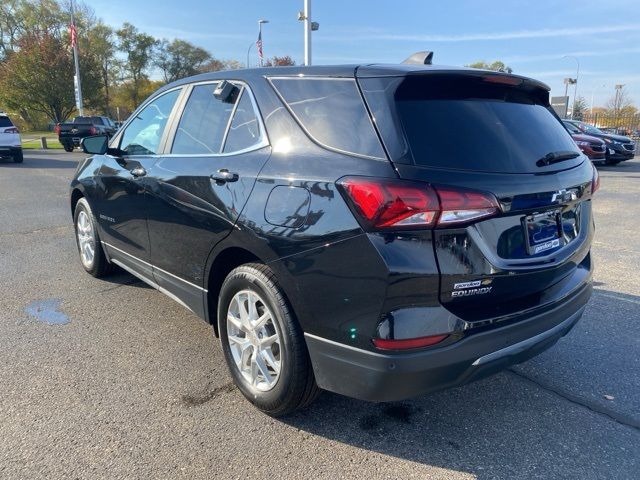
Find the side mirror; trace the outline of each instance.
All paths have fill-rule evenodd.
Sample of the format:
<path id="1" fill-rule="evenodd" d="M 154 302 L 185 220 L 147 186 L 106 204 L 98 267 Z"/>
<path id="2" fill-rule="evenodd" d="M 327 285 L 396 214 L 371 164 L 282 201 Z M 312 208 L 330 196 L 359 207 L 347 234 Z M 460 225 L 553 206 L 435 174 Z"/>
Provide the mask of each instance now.
<path id="1" fill-rule="evenodd" d="M 81 142 L 81 146 L 84 153 L 102 155 L 106 153 L 108 149 L 108 145 L 109 137 L 106 135 L 96 135 L 94 136 L 85 137 Z"/>

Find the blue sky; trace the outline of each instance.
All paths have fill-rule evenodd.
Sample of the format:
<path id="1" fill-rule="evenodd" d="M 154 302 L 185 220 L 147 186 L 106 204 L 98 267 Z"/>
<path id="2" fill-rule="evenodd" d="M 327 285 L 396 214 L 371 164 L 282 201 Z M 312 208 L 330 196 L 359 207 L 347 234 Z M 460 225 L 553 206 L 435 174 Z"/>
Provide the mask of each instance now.
<path id="1" fill-rule="evenodd" d="M 594 93 L 596 107 L 613 95 L 615 83 L 625 84 L 633 100 L 640 108 L 640 2 L 636 0 L 529 1 L 515 0 L 476 1 L 464 0 L 441 2 L 422 0 L 313 0 L 312 18 L 320 24 L 320 30 L 313 33 L 313 64 L 378 62 L 397 63 L 415 51 L 434 50 L 434 64 L 463 65 L 479 60 L 504 60 L 517 73 L 537 78 L 551 85 L 553 95 L 561 95 L 564 90 L 562 78 L 576 74 L 576 61 L 563 55 L 574 55 L 580 62 L 579 95 L 585 96 L 589 105 Z M 115 28 L 126 21 L 157 37 L 186 39 L 209 50 L 216 58 L 246 61 L 248 48 L 257 37 L 257 19 L 264 18 L 270 21 L 263 29 L 264 55 L 290 55 L 299 63 L 303 63 L 302 23 L 296 20 L 297 12 L 303 8 L 303 0 L 242 0 L 224 1 L 184 0 L 174 1 L 94 0 L 90 3 L 98 16 Z M 251 53 L 251 63 L 257 61 L 254 47 Z"/>

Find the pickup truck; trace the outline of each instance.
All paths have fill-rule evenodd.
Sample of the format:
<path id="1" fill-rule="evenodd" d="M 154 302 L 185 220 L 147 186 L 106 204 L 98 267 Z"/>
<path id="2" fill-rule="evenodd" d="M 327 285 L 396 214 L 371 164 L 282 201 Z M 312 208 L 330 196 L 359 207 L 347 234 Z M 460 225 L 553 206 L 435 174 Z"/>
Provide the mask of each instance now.
<path id="1" fill-rule="evenodd" d="M 73 122 L 58 123 L 54 130 L 58 135 L 60 143 L 63 145 L 65 151 L 72 152 L 75 147 L 79 147 L 82 139 L 89 136 L 96 135 L 105 134 L 110 137 L 116 132 L 116 127 L 114 123 L 110 118 L 101 116 L 80 116 L 74 118 Z"/>

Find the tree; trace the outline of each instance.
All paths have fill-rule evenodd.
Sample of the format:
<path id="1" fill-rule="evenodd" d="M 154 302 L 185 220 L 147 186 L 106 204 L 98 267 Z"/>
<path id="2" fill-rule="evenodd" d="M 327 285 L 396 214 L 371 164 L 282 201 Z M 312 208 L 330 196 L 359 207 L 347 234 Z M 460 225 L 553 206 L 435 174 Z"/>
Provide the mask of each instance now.
<path id="1" fill-rule="evenodd" d="M 484 61 L 478 61 L 468 65 L 466 65 L 467 67 L 488 70 L 496 71 L 500 72 L 511 73 L 513 72 L 512 68 L 506 65 L 501 61 L 497 60 L 491 63 L 488 63 Z"/>
<path id="2" fill-rule="evenodd" d="M 116 46 L 113 29 L 101 22 L 100 22 L 89 30 L 87 36 L 87 49 L 93 56 L 99 72 L 99 82 L 103 95 L 103 109 L 106 114 L 110 115 L 111 86 L 115 81 L 117 77 L 118 63 L 115 56 L 116 50 Z"/>
<path id="3" fill-rule="evenodd" d="M 202 65 L 198 70 L 200 73 L 220 71 L 221 70 L 233 70 L 243 68 L 243 64 L 236 60 L 219 60 L 214 58 L 210 58 L 207 62 Z"/>
<path id="4" fill-rule="evenodd" d="M 606 107 L 615 114 L 619 114 L 624 110 L 633 105 L 633 103 L 624 85 L 618 90 L 616 90 L 616 94 L 607 101 Z"/>
<path id="5" fill-rule="evenodd" d="M 25 109 L 43 113 L 57 123 L 66 120 L 75 109 L 75 104 L 73 88 L 73 64 L 71 58 L 60 40 L 46 33 L 42 38 L 31 35 L 16 41 L 19 51 L 10 55 L 7 61 L 0 65 L 0 93 L 5 104 L 10 108 L 17 110 Z M 11 94 L 1 95 L 6 92 Z"/>
<path id="6" fill-rule="evenodd" d="M 147 72 L 152 63 L 154 49 L 157 44 L 157 40 L 147 34 L 139 32 L 137 28 L 126 21 L 122 27 L 116 33 L 118 40 L 118 48 L 126 54 L 122 66 L 123 79 L 128 81 L 127 85 L 128 87 L 127 92 L 134 106 L 138 105 L 142 99 L 141 88 L 143 81 L 148 79 Z"/>
<path id="7" fill-rule="evenodd" d="M 295 66 L 295 61 L 288 55 L 280 57 L 274 56 L 265 62 L 265 66 L 269 67 L 274 66 Z"/>
<path id="8" fill-rule="evenodd" d="M 194 75 L 199 72 L 202 66 L 212 59 L 211 54 L 206 50 L 196 46 L 186 41 L 177 39 L 170 43 L 166 40 L 159 41 L 156 52 L 154 63 L 163 73 L 164 79 L 167 83 L 186 77 Z"/>
<path id="9" fill-rule="evenodd" d="M 587 104 L 586 99 L 582 96 L 578 96 L 574 101 L 573 105 L 572 114 L 572 118 L 578 120 L 582 120 L 584 115 L 587 110 Z"/>

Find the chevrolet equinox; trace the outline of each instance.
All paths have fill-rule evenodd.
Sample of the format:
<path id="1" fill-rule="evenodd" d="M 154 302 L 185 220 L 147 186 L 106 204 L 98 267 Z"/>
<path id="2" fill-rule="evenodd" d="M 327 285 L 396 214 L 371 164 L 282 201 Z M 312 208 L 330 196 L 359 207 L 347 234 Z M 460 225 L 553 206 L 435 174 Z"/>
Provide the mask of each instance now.
<path id="1" fill-rule="evenodd" d="M 116 264 L 175 300 L 212 325 L 235 383 L 249 401 L 269 415 L 283 415 L 310 404 L 323 389 L 366 401 L 396 401 L 473 381 L 539 354 L 565 335 L 580 318 L 591 293 L 592 197 L 599 184 L 596 170 L 580 151 L 549 105 L 549 88 L 543 83 L 516 75 L 472 69 L 426 65 L 411 61 L 397 65 L 282 67 L 209 73 L 183 79 L 161 88 L 139 107 L 112 139 L 99 135 L 83 139 L 83 150 L 92 156 L 80 162 L 69 190 L 81 266 L 94 277 L 104 276 Z"/>

